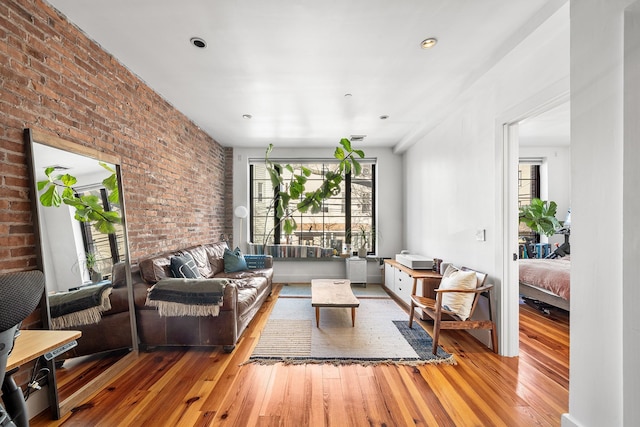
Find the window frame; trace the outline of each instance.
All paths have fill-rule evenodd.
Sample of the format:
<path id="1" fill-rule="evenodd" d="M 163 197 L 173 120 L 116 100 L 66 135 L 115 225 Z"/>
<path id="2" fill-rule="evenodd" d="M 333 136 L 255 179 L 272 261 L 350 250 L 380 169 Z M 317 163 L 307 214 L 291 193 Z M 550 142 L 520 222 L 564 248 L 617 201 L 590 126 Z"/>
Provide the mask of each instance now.
<path id="1" fill-rule="evenodd" d="M 341 214 L 337 217 L 333 211 L 331 215 L 324 216 L 329 210 L 328 206 L 326 212 L 319 212 L 322 216 L 321 231 L 321 240 L 326 242 L 333 241 L 334 233 L 343 238 L 343 247 L 352 242 L 349 230 L 353 222 L 354 185 L 363 180 L 361 175 L 354 179 L 351 174 L 346 174 L 343 187 L 341 208 L 337 211 Z M 370 222 L 369 243 L 367 247 L 367 255 L 373 255 L 377 253 L 377 208 L 377 159 L 366 158 L 357 160 L 364 168 L 370 168 L 370 178 L 363 179 L 370 182 L 371 189 L 370 194 L 370 204 L 367 202 L 368 215 L 364 216 L 362 211 L 358 217 L 367 218 Z M 264 166 L 264 159 L 249 159 L 249 241 L 257 245 L 263 245 L 262 237 L 259 242 L 254 241 L 256 237 L 256 221 L 255 217 L 256 211 L 254 203 L 256 202 L 256 184 L 263 182 L 267 183 L 263 189 L 265 195 L 270 192 L 267 188 L 271 187 L 269 178 L 256 177 L 255 166 Z M 335 159 L 317 158 L 306 158 L 302 159 L 272 159 L 273 163 L 288 164 L 294 166 L 305 164 L 322 164 L 323 170 L 331 170 L 339 161 Z M 344 220 L 344 231 L 329 231 L 327 218 L 340 218 Z M 280 240 L 281 234 L 277 225 L 273 233 L 272 240 L 269 244 L 280 245 L 287 244 Z M 270 218 L 275 224 L 277 220 L 274 211 Z M 352 247 L 350 253 L 357 253 L 358 248 Z M 274 189 L 273 196 L 277 198 L 278 189 Z M 270 200 L 271 195 L 266 195 L 263 201 Z M 299 242 L 294 246 L 301 246 L 304 244 Z M 309 214 L 309 218 L 318 218 Z M 342 249 L 337 251 L 342 254 Z M 325 201 L 331 201 L 331 197 Z M 355 230 L 353 234 L 358 234 Z M 297 238 L 302 239 L 302 235 Z"/>

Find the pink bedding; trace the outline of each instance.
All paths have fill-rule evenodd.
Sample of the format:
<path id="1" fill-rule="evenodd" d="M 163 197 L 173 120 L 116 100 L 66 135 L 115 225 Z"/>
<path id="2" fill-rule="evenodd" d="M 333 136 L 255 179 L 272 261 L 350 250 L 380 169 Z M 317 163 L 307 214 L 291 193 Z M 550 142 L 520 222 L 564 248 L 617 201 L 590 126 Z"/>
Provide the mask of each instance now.
<path id="1" fill-rule="evenodd" d="M 570 256 L 553 259 L 519 259 L 519 279 L 520 283 L 532 285 L 548 290 L 568 301 L 570 297 Z"/>

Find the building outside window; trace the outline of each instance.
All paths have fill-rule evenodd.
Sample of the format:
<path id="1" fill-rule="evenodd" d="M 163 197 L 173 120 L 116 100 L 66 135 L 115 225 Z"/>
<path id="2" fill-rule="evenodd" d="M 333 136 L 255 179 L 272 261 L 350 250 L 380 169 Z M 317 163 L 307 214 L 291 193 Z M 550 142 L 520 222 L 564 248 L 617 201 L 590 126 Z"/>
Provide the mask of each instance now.
<path id="1" fill-rule="evenodd" d="M 351 243 L 352 253 L 362 246 L 366 247 L 368 253 L 375 253 L 375 247 L 375 203 L 375 162 L 362 160 L 362 174 L 355 178 L 348 175 L 341 185 L 341 193 L 326 200 L 318 213 L 310 213 L 292 212 L 298 228 L 290 235 L 284 234 L 275 217 L 274 206 L 279 201 L 278 189 L 273 189 L 264 162 L 250 163 L 250 240 L 254 248 L 266 245 L 289 245 L 300 247 L 334 249 L 336 253 L 342 253 L 346 244 Z M 325 172 L 334 170 L 338 166 L 335 161 L 306 160 L 295 163 L 283 159 L 281 163 L 289 164 L 299 171 L 298 165 L 302 164 L 313 172 L 306 183 L 306 191 L 313 191 L 321 185 Z M 318 256 L 310 249 L 306 253 L 303 249 L 289 256 Z M 285 169 L 280 172 L 286 183 L 291 176 L 291 172 Z M 332 255 L 333 250 L 322 251 L 322 256 Z M 295 202 L 291 201 L 290 206 L 295 207 Z"/>
<path id="2" fill-rule="evenodd" d="M 529 205 L 532 199 L 540 197 L 540 165 L 543 160 L 535 161 L 523 161 L 521 160 L 519 164 L 518 177 L 518 208 Z M 519 223 L 519 239 L 521 244 L 527 243 L 540 243 L 540 235 L 532 230 L 523 223 Z"/>

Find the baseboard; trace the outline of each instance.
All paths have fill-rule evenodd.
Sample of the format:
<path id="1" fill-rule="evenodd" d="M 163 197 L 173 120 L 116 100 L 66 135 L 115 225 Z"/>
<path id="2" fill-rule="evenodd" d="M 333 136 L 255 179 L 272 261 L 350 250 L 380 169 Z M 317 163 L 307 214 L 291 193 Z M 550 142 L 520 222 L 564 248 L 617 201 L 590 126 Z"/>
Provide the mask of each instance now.
<path id="1" fill-rule="evenodd" d="M 581 425 L 577 421 L 573 419 L 569 413 L 566 413 L 562 415 L 561 420 L 561 427 L 581 427 Z"/>

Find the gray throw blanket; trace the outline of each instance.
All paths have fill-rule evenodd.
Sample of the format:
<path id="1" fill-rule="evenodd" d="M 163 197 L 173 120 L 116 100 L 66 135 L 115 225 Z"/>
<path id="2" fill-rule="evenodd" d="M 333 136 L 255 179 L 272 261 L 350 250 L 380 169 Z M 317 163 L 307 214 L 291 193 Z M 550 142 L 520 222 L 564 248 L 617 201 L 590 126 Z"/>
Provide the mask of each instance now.
<path id="1" fill-rule="evenodd" d="M 159 281 L 148 290 L 146 305 L 157 307 L 160 316 L 217 316 L 223 303 L 224 292 L 226 285 L 230 282 L 226 279 L 197 279 L 167 278 Z"/>
<path id="2" fill-rule="evenodd" d="M 113 286 L 110 281 L 104 281 L 91 285 L 82 287 L 77 290 L 49 295 L 50 312 L 52 319 L 52 329 L 60 329 L 98 323 L 101 319 L 101 313 L 112 308 L 109 299 Z"/>

